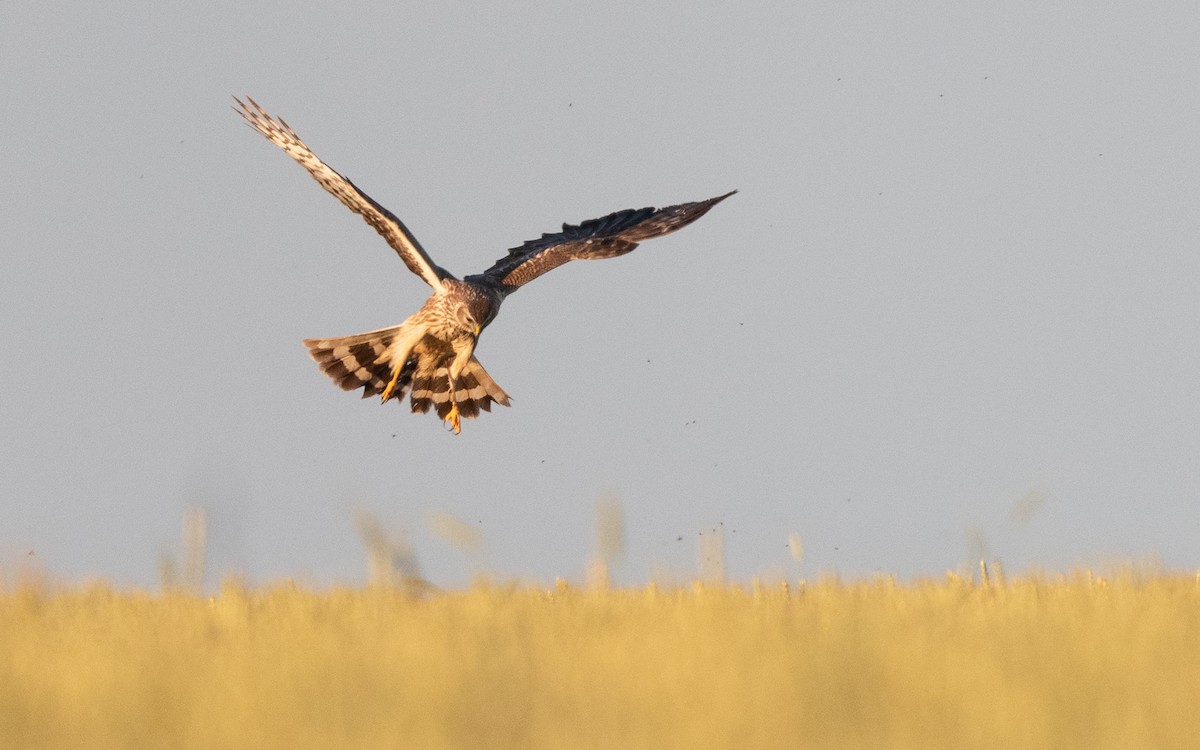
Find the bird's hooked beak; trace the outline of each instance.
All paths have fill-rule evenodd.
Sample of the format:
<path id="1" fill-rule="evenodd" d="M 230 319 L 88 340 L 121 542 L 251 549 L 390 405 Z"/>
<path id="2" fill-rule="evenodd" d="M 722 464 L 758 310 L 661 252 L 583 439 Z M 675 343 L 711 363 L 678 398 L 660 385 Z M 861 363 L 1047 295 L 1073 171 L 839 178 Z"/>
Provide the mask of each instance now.
<path id="1" fill-rule="evenodd" d="M 481 332 L 481 328 L 477 323 L 474 327 L 474 336 L 477 340 Z"/>

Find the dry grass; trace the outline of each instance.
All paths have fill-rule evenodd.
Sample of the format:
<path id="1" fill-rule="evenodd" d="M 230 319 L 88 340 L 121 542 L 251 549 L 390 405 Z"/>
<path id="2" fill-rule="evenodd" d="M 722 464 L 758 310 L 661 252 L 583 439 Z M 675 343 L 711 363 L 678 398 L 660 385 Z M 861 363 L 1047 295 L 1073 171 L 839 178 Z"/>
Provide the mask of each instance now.
<path id="1" fill-rule="evenodd" d="M 1192 576 L 1119 577 L 1103 581 L 1084 574 L 1065 580 L 1020 580 L 986 587 L 955 578 L 902 586 L 889 581 L 749 590 L 709 584 L 679 590 L 536 588 L 480 585 L 463 592 L 414 595 L 392 587 L 314 592 L 283 586 L 251 591 L 229 584 L 216 595 L 121 593 L 103 585 L 57 591 L 33 585 L 0 594 L 0 748 L 191 747 L 655 747 L 1181 747 L 1193 745 L 1200 732 L 1194 697 L 1200 694 L 1200 587 Z"/>

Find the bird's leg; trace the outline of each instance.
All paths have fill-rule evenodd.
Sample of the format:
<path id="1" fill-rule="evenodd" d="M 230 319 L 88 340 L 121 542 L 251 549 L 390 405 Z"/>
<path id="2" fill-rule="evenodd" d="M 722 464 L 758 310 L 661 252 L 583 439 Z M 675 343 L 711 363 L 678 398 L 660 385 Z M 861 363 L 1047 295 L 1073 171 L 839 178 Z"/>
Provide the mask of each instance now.
<path id="1" fill-rule="evenodd" d="M 455 434 L 460 434 L 461 428 L 460 414 L 456 399 L 458 379 L 472 356 L 476 339 L 472 336 L 461 349 L 456 345 L 456 356 L 448 369 L 447 378 L 448 376 L 449 398 L 452 407 L 446 417 L 446 421 L 450 423 Z"/>
<path id="2" fill-rule="evenodd" d="M 402 362 L 395 367 L 392 378 L 383 392 L 381 398 L 381 403 L 386 403 L 392 395 L 398 382 L 399 378 L 404 367 L 405 362 Z"/>
<path id="3" fill-rule="evenodd" d="M 424 334 L 424 329 L 417 325 L 411 325 L 412 317 L 402 325 L 398 336 L 391 344 L 390 361 L 395 363 L 393 374 L 381 397 L 381 403 L 386 403 L 392 396 L 397 386 L 403 370 L 415 345 Z"/>
<path id="4" fill-rule="evenodd" d="M 456 435 L 461 433 L 461 420 L 456 398 L 457 386 L 457 377 L 453 364 L 447 373 L 448 385 L 448 393 L 450 404 L 450 409 L 444 420 L 449 423 Z"/>

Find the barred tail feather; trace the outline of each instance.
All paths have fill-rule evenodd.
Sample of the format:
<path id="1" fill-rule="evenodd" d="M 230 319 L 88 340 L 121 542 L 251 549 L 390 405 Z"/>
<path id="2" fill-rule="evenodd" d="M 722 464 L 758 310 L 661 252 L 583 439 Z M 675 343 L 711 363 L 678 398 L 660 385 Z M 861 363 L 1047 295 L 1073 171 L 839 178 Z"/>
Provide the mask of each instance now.
<path id="1" fill-rule="evenodd" d="M 506 407 L 511 407 L 509 395 L 499 386 L 476 358 L 472 356 L 464 370 L 463 377 L 460 381 L 460 386 L 468 389 L 474 398 L 475 389 L 481 387 L 487 395 L 487 399 L 481 399 L 480 408 L 490 412 L 490 404 L 494 402 Z M 467 381 L 466 378 L 472 378 L 474 382 Z"/>
<path id="2" fill-rule="evenodd" d="M 411 333 L 400 326 L 338 338 L 305 340 L 304 343 L 322 371 L 345 391 L 363 389 L 363 399 L 383 393 L 391 379 L 399 356 L 405 356 L 406 361 L 389 400 L 402 401 L 411 388 L 410 403 L 413 413 L 427 413 L 432 408 L 444 420 L 451 411 L 448 362 L 437 343 L 425 338 L 412 347 L 405 344 Z M 490 376 L 473 355 L 459 377 L 454 397 L 462 418 L 475 418 L 483 411 L 490 412 L 493 402 L 510 407 L 510 397 Z"/>
<path id="3" fill-rule="evenodd" d="M 492 403 L 498 403 L 506 407 L 511 405 L 510 398 L 491 377 L 473 355 L 458 379 L 454 397 L 462 418 L 475 418 L 483 411 L 490 412 Z M 411 406 L 414 413 L 424 413 L 434 408 L 439 418 L 445 419 L 450 413 L 452 406 L 449 390 L 449 369 L 445 365 L 426 370 L 418 369 L 412 380 Z"/>
<path id="4" fill-rule="evenodd" d="M 393 374 L 392 349 L 403 326 L 396 326 L 390 328 L 338 338 L 324 339 L 309 339 L 304 341 L 310 355 L 318 364 L 321 370 L 344 390 L 350 391 L 363 388 L 363 399 L 380 394 L 387 388 Z M 412 379 L 414 363 L 410 361 L 406 365 L 390 398 L 402 400 L 406 390 Z"/>

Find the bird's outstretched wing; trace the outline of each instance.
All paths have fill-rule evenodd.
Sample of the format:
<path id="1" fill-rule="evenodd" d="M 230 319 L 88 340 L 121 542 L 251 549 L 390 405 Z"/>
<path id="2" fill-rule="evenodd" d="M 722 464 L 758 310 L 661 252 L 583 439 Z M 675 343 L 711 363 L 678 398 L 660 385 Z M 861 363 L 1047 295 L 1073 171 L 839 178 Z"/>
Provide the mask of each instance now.
<path id="1" fill-rule="evenodd" d="M 247 97 L 248 106 L 235 96 L 238 107 L 234 108 L 253 128 L 282 149 L 309 172 L 320 185 L 351 210 L 361 215 L 396 251 L 409 269 L 438 291 L 443 289 L 442 279 L 449 275 L 445 270 L 434 264 L 417 240 L 399 219 L 360 190 L 348 179 L 321 161 L 282 118 L 274 118 L 252 99 Z"/>
<path id="2" fill-rule="evenodd" d="M 601 218 L 585 221 L 578 225 L 564 224 L 561 232 L 543 235 L 509 251 L 507 255 L 481 274 L 470 276 L 467 280 L 488 284 L 508 293 L 549 271 L 571 260 L 612 258 L 630 252 L 642 241 L 667 234 L 694 222 L 718 203 L 736 192 L 732 192 L 714 198 L 662 208 L 626 209 Z"/>

